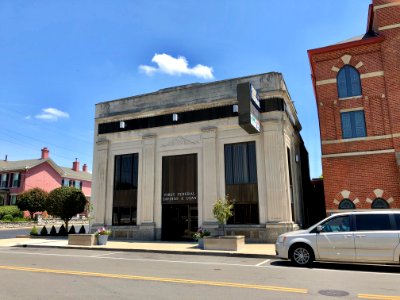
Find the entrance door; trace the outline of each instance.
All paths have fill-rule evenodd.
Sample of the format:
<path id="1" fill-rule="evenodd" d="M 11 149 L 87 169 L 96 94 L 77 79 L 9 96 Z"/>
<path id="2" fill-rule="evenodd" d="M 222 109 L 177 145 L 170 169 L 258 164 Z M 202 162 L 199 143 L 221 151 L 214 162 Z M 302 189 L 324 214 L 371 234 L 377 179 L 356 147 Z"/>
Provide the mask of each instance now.
<path id="1" fill-rule="evenodd" d="M 198 222 L 197 195 L 197 154 L 189 154 L 187 155 L 180 155 L 163 157 L 162 164 L 162 240 L 191 240 L 193 233 L 197 230 Z"/>

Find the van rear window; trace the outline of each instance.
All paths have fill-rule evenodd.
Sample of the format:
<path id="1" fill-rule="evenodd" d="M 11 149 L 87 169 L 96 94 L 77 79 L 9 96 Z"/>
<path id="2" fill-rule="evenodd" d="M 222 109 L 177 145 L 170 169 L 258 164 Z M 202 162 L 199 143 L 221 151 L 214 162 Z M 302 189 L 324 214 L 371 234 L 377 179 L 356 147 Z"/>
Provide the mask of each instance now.
<path id="1" fill-rule="evenodd" d="M 376 231 L 389 230 L 393 230 L 391 226 L 390 219 L 389 215 L 387 214 L 366 214 L 364 215 L 356 215 L 356 230 L 359 231 Z"/>
<path id="2" fill-rule="evenodd" d="M 397 230 L 400 230 L 400 214 L 394 214 L 397 225 Z"/>

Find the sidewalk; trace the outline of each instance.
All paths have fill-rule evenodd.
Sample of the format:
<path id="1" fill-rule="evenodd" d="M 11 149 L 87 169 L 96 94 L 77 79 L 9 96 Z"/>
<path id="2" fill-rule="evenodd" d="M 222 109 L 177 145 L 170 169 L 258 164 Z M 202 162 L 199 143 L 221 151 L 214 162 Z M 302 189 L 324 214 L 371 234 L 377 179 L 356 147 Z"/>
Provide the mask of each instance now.
<path id="1" fill-rule="evenodd" d="M 40 248 L 51 248 L 78 249 L 116 251 L 146 252 L 172 254 L 205 255 L 241 257 L 268 258 L 275 258 L 275 248 L 274 244 L 247 244 L 241 249 L 237 251 L 225 251 L 203 250 L 198 248 L 197 243 L 193 242 L 164 242 L 160 241 L 148 242 L 125 240 L 108 240 L 107 245 L 97 246 L 99 245 L 89 246 L 68 245 L 68 239 L 44 238 L 18 238 L 4 239 L 0 240 L 0 247 L 17 247 Z"/>

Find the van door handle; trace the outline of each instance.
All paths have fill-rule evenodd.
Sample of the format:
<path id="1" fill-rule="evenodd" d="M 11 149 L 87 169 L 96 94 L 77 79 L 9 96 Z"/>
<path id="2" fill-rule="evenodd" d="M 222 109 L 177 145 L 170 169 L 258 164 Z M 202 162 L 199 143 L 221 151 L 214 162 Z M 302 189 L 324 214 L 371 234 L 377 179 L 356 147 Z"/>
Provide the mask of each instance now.
<path id="1" fill-rule="evenodd" d="M 344 238 L 348 238 L 353 237 L 353 235 L 344 235 Z"/>
<path id="2" fill-rule="evenodd" d="M 366 237 L 366 235 L 356 235 L 356 237 L 363 238 L 361 237 Z"/>

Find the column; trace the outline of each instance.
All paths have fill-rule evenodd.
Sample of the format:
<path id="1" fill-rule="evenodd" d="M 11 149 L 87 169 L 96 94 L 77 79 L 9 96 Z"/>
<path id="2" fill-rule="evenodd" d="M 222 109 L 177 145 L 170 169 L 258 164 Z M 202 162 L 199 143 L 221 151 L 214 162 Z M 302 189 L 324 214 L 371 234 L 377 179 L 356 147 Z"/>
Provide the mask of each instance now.
<path id="1" fill-rule="evenodd" d="M 141 207 L 140 213 L 141 219 L 141 225 L 148 224 L 154 225 L 154 218 L 153 214 L 154 210 L 155 192 L 155 159 L 156 135 L 147 135 L 143 137 L 142 166 L 142 184 Z"/>

